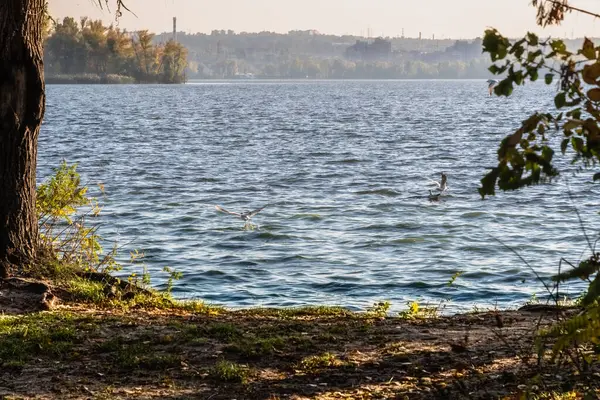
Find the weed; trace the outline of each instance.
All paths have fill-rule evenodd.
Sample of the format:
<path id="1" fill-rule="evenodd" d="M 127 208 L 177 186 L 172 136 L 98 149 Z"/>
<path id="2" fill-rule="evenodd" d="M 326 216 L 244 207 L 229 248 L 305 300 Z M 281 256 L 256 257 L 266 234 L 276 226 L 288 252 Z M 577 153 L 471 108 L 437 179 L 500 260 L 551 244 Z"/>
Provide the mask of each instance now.
<path id="1" fill-rule="evenodd" d="M 372 307 L 367 308 L 367 313 L 369 316 L 373 316 L 381 318 L 385 318 L 392 304 L 388 301 L 384 301 L 382 302 L 374 303 Z"/>
<path id="2" fill-rule="evenodd" d="M 174 280 L 179 280 L 184 275 L 180 272 L 177 272 L 177 271 L 167 266 L 163 267 L 163 272 L 165 272 L 170 275 L 169 276 L 167 283 L 166 293 L 170 294 L 172 292 L 173 284 Z"/>
<path id="3" fill-rule="evenodd" d="M 408 308 L 409 309 L 399 312 L 398 316 L 402 319 L 424 319 L 437 318 L 443 308 L 442 303 L 436 306 L 430 306 L 426 305 L 422 307 L 417 301 L 407 302 Z"/>
<path id="4" fill-rule="evenodd" d="M 268 308 L 258 308 L 245 311 L 246 314 L 251 314 L 263 316 L 269 316 L 281 318 L 317 317 L 352 317 L 356 314 L 345 308 L 337 306 L 304 306 L 306 307 L 284 308 L 280 309 Z"/>
<path id="5" fill-rule="evenodd" d="M 283 338 L 279 337 L 274 337 L 270 338 L 260 338 L 246 339 L 230 345 L 225 348 L 226 351 L 237 353 L 246 357 L 258 357 L 272 354 L 276 352 L 280 352 L 285 346 L 285 342 Z"/>
<path id="6" fill-rule="evenodd" d="M 77 339 L 74 321 L 70 314 L 59 314 L 45 313 L 28 316 L 18 317 L 0 317 L 0 363 L 17 364 L 27 361 L 35 356 L 61 356 L 68 353 L 73 347 Z"/>
<path id="7" fill-rule="evenodd" d="M 233 340 L 242 336 L 242 334 L 236 326 L 230 323 L 216 323 L 212 324 L 205 328 L 205 333 L 209 336 L 222 341 L 229 342 Z"/>
<path id="8" fill-rule="evenodd" d="M 77 277 L 67 281 L 65 285 L 74 300 L 96 304 L 102 303 L 106 301 L 107 297 L 104 291 L 105 285 L 99 282 L 95 282 Z"/>
<path id="9" fill-rule="evenodd" d="M 343 364 L 334 354 L 328 352 L 321 355 L 309 356 L 302 359 L 298 365 L 298 368 L 303 371 L 312 372 L 319 369 L 324 368 L 335 366 L 339 366 Z"/>
<path id="10" fill-rule="evenodd" d="M 250 375 L 251 371 L 247 366 L 227 361 L 220 361 L 210 370 L 209 375 L 215 379 L 220 381 L 227 382 L 246 383 Z"/>

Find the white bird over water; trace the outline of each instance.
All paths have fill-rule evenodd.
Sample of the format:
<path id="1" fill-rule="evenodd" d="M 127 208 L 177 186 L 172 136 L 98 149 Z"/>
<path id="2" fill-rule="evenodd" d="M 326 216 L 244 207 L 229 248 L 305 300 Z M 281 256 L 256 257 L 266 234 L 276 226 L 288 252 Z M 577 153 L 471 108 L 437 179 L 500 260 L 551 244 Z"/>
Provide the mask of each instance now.
<path id="1" fill-rule="evenodd" d="M 490 97 L 492 95 L 493 89 L 498 83 L 499 81 L 495 79 L 491 79 L 487 80 Z"/>
<path id="2" fill-rule="evenodd" d="M 257 214 L 267 206 L 264 206 L 258 209 L 251 211 L 245 211 L 241 213 L 233 212 L 227 210 L 217 205 L 215 207 L 218 211 L 236 216 L 240 218 L 247 223 L 249 222 L 251 218 Z"/>
<path id="3" fill-rule="evenodd" d="M 438 186 L 438 188 L 437 188 L 440 193 L 441 194 L 445 192 L 448 188 L 447 181 L 447 176 L 443 171 L 441 174 L 441 181 L 439 182 L 431 180 L 430 181 Z"/>

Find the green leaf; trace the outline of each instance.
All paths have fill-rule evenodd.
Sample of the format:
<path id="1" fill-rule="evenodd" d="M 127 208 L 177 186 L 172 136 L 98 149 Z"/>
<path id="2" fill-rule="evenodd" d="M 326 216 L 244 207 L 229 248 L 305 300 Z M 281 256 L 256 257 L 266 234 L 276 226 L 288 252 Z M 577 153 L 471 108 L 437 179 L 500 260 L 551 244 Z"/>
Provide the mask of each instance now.
<path id="1" fill-rule="evenodd" d="M 595 60 L 596 58 L 596 51 L 593 43 L 590 39 L 586 38 L 585 39 L 579 54 L 581 54 L 589 60 Z"/>
<path id="2" fill-rule="evenodd" d="M 529 67 L 527 70 L 528 75 L 529 74 L 531 82 L 532 81 L 536 81 L 538 78 L 538 68 Z"/>
<path id="3" fill-rule="evenodd" d="M 554 100 L 556 108 L 558 109 L 563 108 L 566 102 L 566 94 L 563 92 L 561 92 L 556 95 Z"/>
<path id="4" fill-rule="evenodd" d="M 569 143 L 569 138 L 562 140 L 561 145 L 561 151 L 563 154 L 565 153 Z"/>
<path id="5" fill-rule="evenodd" d="M 563 128 L 565 131 L 574 129 L 578 127 L 579 126 L 581 126 L 582 122 L 578 120 L 575 120 L 571 119 L 573 120 L 568 120 L 563 126 Z"/>
<path id="6" fill-rule="evenodd" d="M 562 41 L 564 40 L 556 39 L 558 40 L 553 40 L 549 43 L 553 51 L 554 52 L 561 55 L 568 55 L 570 54 L 567 50 L 566 44 Z"/>
<path id="7" fill-rule="evenodd" d="M 505 58 L 508 52 L 508 47 L 510 47 L 510 43 L 508 39 L 499 34 L 498 30 L 492 29 L 487 29 L 485 33 L 482 43 L 483 47 L 483 51 L 489 53 L 492 61 L 494 61 Z"/>
<path id="8" fill-rule="evenodd" d="M 547 73 L 549 74 L 545 74 L 545 83 L 549 85 L 550 84 L 552 83 L 553 79 L 553 74 Z"/>
<path id="9" fill-rule="evenodd" d="M 502 81 L 494 88 L 494 92 L 498 95 L 510 96 L 512 93 L 513 89 L 513 85 L 511 80 L 510 79 L 506 79 Z"/>
<path id="10" fill-rule="evenodd" d="M 583 151 L 584 143 L 582 139 L 578 137 L 573 137 L 572 136 L 571 141 L 573 147 L 578 153 Z"/>
<path id="11" fill-rule="evenodd" d="M 531 32 L 528 32 L 527 35 L 527 40 L 529 45 L 532 46 L 537 46 L 539 42 L 538 36 Z"/>
<path id="12" fill-rule="evenodd" d="M 492 74 L 498 74 L 498 73 L 500 69 L 499 67 L 495 65 L 491 65 L 488 69 Z"/>

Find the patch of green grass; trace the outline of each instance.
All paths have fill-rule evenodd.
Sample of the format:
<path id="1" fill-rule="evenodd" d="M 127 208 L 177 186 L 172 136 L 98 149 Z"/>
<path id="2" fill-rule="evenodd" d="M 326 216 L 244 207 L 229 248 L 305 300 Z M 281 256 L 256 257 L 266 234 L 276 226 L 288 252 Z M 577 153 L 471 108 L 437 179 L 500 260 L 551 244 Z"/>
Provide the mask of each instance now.
<path id="1" fill-rule="evenodd" d="M 209 375 L 213 378 L 220 381 L 225 382 L 246 383 L 251 373 L 250 367 L 243 365 L 223 360 L 220 361 L 210 370 Z"/>
<path id="2" fill-rule="evenodd" d="M 226 351 L 239 354 L 246 357 L 256 357 L 270 355 L 278 351 L 281 351 L 285 346 L 285 340 L 280 337 L 272 337 L 270 338 L 260 338 L 246 339 L 232 344 L 225 347 Z"/>
<path id="3" fill-rule="evenodd" d="M 153 370 L 163 370 L 167 368 L 172 368 L 176 367 L 181 366 L 182 359 L 179 355 L 171 354 L 149 354 L 141 357 L 138 368 Z"/>
<path id="4" fill-rule="evenodd" d="M 65 283 L 66 288 L 73 297 L 73 300 L 83 302 L 98 304 L 105 303 L 108 299 L 104 291 L 105 284 L 99 282 L 95 282 L 78 277 L 70 280 Z"/>
<path id="5" fill-rule="evenodd" d="M 173 307 L 190 312 L 209 315 L 218 315 L 222 313 L 226 312 L 225 308 L 220 306 L 213 305 L 209 305 L 199 300 L 173 300 Z"/>
<path id="6" fill-rule="evenodd" d="M 175 354 L 165 354 L 152 348 L 151 344 L 139 342 L 139 338 L 134 342 L 130 342 L 126 341 L 121 338 L 117 338 L 106 341 L 98 346 L 97 350 L 102 353 L 108 353 L 109 358 L 112 358 L 112 364 L 120 369 L 127 370 L 135 369 L 158 370 L 180 366 L 182 360 L 180 356 Z M 162 337 L 157 337 L 157 343 L 164 341 Z"/>
<path id="7" fill-rule="evenodd" d="M 334 354 L 328 352 L 320 355 L 306 357 L 299 362 L 298 367 L 299 369 L 304 371 L 311 372 L 319 369 L 324 368 L 343 365 L 344 363 L 337 358 Z"/>
<path id="8" fill-rule="evenodd" d="M 238 338 L 242 337 L 242 333 L 239 328 L 234 325 L 230 323 L 215 323 L 207 326 L 204 330 L 206 334 L 210 337 L 226 342 L 230 342 Z"/>
<path id="9" fill-rule="evenodd" d="M 75 320 L 71 314 L 65 313 L 39 313 L 25 316 L 0 318 L 0 363 L 4 364 L 19 363 L 25 362 L 32 358 L 41 356 L 54 357 L 61 356 L 69 352 L 73 347 L 77 339 Z"/>
<path id="10" fill-rule="evenodd" d="M 279 309 L 273 308 L 257 308 L 243 311 L 244 314 L 249 315 L 272 316 L 270 317 L 287 318 L 310 317 L 356 317 L 359 315 L 347 309 L 339 306 L 304 306 L 306 307 L 283 308 Z"/>

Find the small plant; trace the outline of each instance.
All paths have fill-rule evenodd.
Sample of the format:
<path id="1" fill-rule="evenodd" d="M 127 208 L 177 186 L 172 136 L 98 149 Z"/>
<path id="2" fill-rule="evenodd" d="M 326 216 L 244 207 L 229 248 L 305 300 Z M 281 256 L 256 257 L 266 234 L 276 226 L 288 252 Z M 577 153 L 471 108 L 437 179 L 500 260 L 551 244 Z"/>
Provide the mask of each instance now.
<path id="1" fill-rule="evenodd" d="M 408 308 L 409 309 L 399 312 L 399 317 L 403 319 L 418 319 L 437 318 L 442 308 L 443 310 L 442 302 L 436 306 L 430 306 L 426 305 L 422 307 L 417 301 L 407 302 Z"/>
<path id="2" fill-rule="evenodd" d="M 333 354 L 328 352 L 321 355 L 310 356 L 305 358 L 300 361 L 299 365 L 299 369 L 306 371 L 312 371 L 316 370 L 320 368 L 325 368 L 333 366 L 338 366 L 343 363 Z"/>
<path id="3" fill-rule="evenodd" d="M 416 300 L 412 302 L 408 302 L 407 305 L 408 305 L 408 309 L 399 313 L 399 317 L 403 319 L 412 319 L 416 318 L 419 313 L 419 308 L 420 310 L 419 304 Z"/>
<path id="4" fill-rule="evenodd" d="M 98 205 L 96 199 L 87 196 L 87 187 L 81 186 L 81 179 L 77 169 L 77 164 L 69 165 L 63 161 L 48 180 L 38 186 L 36 205 L 40 227 L 40 237 L 42 241 L 42 245 L 53 258 L 57 259 L 64 264 L 73 263 L 87 267 L 92 267 L 100 262 L 99 256 L 102 252 L 100 238 L 97 234 L 97 227 L 90 227 L 86 226 L 87 219 L 97 217 L 101 209 Z M 46 270 L 45 273 L 57 272 L 55 270 Z"/>
<path id="5" fill-rule="evenodd" d="M 183 274 L 167 266 L 163 267 L 163 272 L 165 272 L 170 275 L 169 276 L 167 283 L 166 293 L 169 294 L 172 292 L 173 284 L 174 280 L 178 280 L 182 278 Z"/>
<path id="6" fill-rule="evenodd" d="M 453 274 L 449 281 L 448 280 L 447 286 L 450 287 L 455 283 L 456 279 L 460 277 L 460 276 L 464 274 L 464 271 L 457 271 L 457 272 Z"/>
<path id="7" fill-rule="evenodd" d="M 381 301 L 383 302 L 374 303 L 373 306 L 372 306 L 367 309 L 367 313 L 369 316 L 373 316 L 381 318 L 385 318 L 386 317 L 391 306 L 391 302 L 387 301 Z"/>
<path id="8" fill-rule="evenodd" d="M 231 341 L 236 338 L 237 338 L 243 335 L 236 326 L 232 324 L 228 323 L 214 323 L 216 324 L 209 325 L 206 329 L 206 333 L 211 337 L 224 341 Z"/>
<path id="9" fill-rule="evenodd" d="M 223 360 L 221 360 L 211 369 L 209 375 L 218 380 L 226 382 L 246 383 L 250 375 L 250 370 L 247 366 Z"/>
<path id="10" fill-rule="evenodd" d="M 285 342 L 283 338 L 279 337 L 271 337 L 269 338 L 257 338 L 245 339 L 233 344 L 227 346 L 224 350 L 242 355 L 246 357 L 258 357 L 272 354 L 279 351 L 285 346 Z"/>

